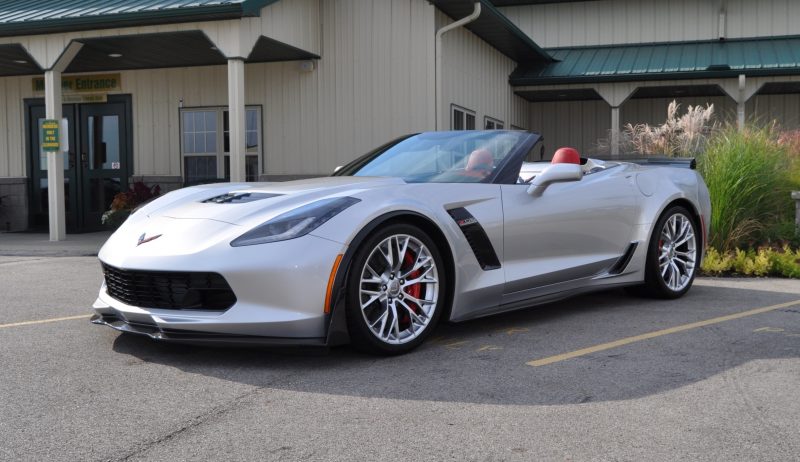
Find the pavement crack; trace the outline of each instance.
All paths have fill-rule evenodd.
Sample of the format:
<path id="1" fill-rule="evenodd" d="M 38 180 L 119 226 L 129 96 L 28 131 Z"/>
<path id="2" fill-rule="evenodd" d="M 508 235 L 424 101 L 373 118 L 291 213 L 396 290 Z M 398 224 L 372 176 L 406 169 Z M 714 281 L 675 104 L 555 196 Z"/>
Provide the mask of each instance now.
<path id="1" fill-rule="evenodd" d="M 268 387 L 258 387 L 226 402 L 212 408 L 190 419 L 178 428 L 155 439 L 137 445 L 121 457 L 105 459 L 108 462 L 127 461 L 146 452 L 159 445 L 170 441 L 178 437 L 186 432 L 214 419 L 223 416 L 236 408 L 241 404 Z"/>

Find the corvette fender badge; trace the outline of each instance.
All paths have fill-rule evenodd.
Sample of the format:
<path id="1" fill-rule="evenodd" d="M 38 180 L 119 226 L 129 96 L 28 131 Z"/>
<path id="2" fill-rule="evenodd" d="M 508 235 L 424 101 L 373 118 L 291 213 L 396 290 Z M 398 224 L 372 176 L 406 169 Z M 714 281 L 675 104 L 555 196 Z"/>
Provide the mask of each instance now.
<path id="1" fill-rule="evenodd" d="M 161 234 L 149 237 L 146 237 L 146 233 L 143 233 L 138 239 L 137 247 L 141 245 L 152 241 L 162 236 Z"/>

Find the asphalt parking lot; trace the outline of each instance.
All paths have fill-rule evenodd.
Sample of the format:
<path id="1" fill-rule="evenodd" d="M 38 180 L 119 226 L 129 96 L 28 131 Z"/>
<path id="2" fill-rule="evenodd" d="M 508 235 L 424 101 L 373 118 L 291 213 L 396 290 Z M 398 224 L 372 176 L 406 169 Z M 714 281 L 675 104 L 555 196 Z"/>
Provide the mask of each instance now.
<path id="1" fill-rule="evenodd" d="M 800 452 L 800 281 L 701 278 L 686 298 L 673 302 L 638 299 L 619 291 L 590 295 L 533 309 L 439 328 L 435 339 L 411 354 L 394 358 L 365 357 L 344 346 L 327 352 L 250 349 L 217 349 L 164 345 L 90 324 L 87 317 L 102 275 L 95 257 L 0 257 L 0 460 L 454 460 L 798 460 Z"/>

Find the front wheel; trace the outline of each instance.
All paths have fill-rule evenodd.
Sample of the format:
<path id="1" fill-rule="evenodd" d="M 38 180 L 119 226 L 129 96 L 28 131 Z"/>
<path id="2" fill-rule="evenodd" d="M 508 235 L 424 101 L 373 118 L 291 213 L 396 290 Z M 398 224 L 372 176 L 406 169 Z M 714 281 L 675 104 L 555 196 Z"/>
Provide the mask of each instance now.
<path id="1" fill-rule="evenodd" d="M 381 229 L 365 241 L 354 257 L 347 285 L 347 320 L 352 342 L 355 347 L 370 353 L 389 355 L 406 353 L 422 343 L 434 328 L 444 308 L 447 277 L 441 255 L 432 239 L 422 230 L 412 225 L 396 224 Z"/>
<path id="2" fill-rule="evenodd" d="M 688 210 L 680 206 L 675 206 L 668 209 L 658 220 L 649 244 L 647 259 L 644 290 L 647 295 L 659 298 L 673 299 L 683 296 L 690 288 L 694 280 L 699 262 L 700 246 L 697 234 L 697 225 Z"/>

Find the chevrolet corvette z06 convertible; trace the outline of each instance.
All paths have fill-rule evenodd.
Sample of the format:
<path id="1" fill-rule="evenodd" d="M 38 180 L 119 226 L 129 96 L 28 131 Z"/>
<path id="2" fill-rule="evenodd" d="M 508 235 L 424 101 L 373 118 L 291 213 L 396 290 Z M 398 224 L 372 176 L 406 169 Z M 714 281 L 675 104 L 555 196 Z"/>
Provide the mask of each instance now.
<path id="1" fill-rule="evenodd" d="M 128 333 L 147 335 L 156 340 L 196 343 L 256 343 L 272 345 L 335 345 L 349 342 L 363 350 L 385 355 L 407 352 L 428 338 L 440 320 L 457 322 L 562 299 L 571 295 L 612 287 L 629 287 L 654 297 L 677 298 L 689 291 L 702 257 L 710 211 L 709 194 L 700 175 L 689 165 L 604 161 L 582 158 L 573 148 L 558 149 L 551 162 L 528 162 L 543 151 L 538 134 L 519 131 L 426 132 L 397 139 L 338 169 L 332 177 L 277 183 L 215 184 L 184 188 L 164 195 L 134 212 L 104 245 L 99 255 L 104 276 L 92 321 Z"/>

